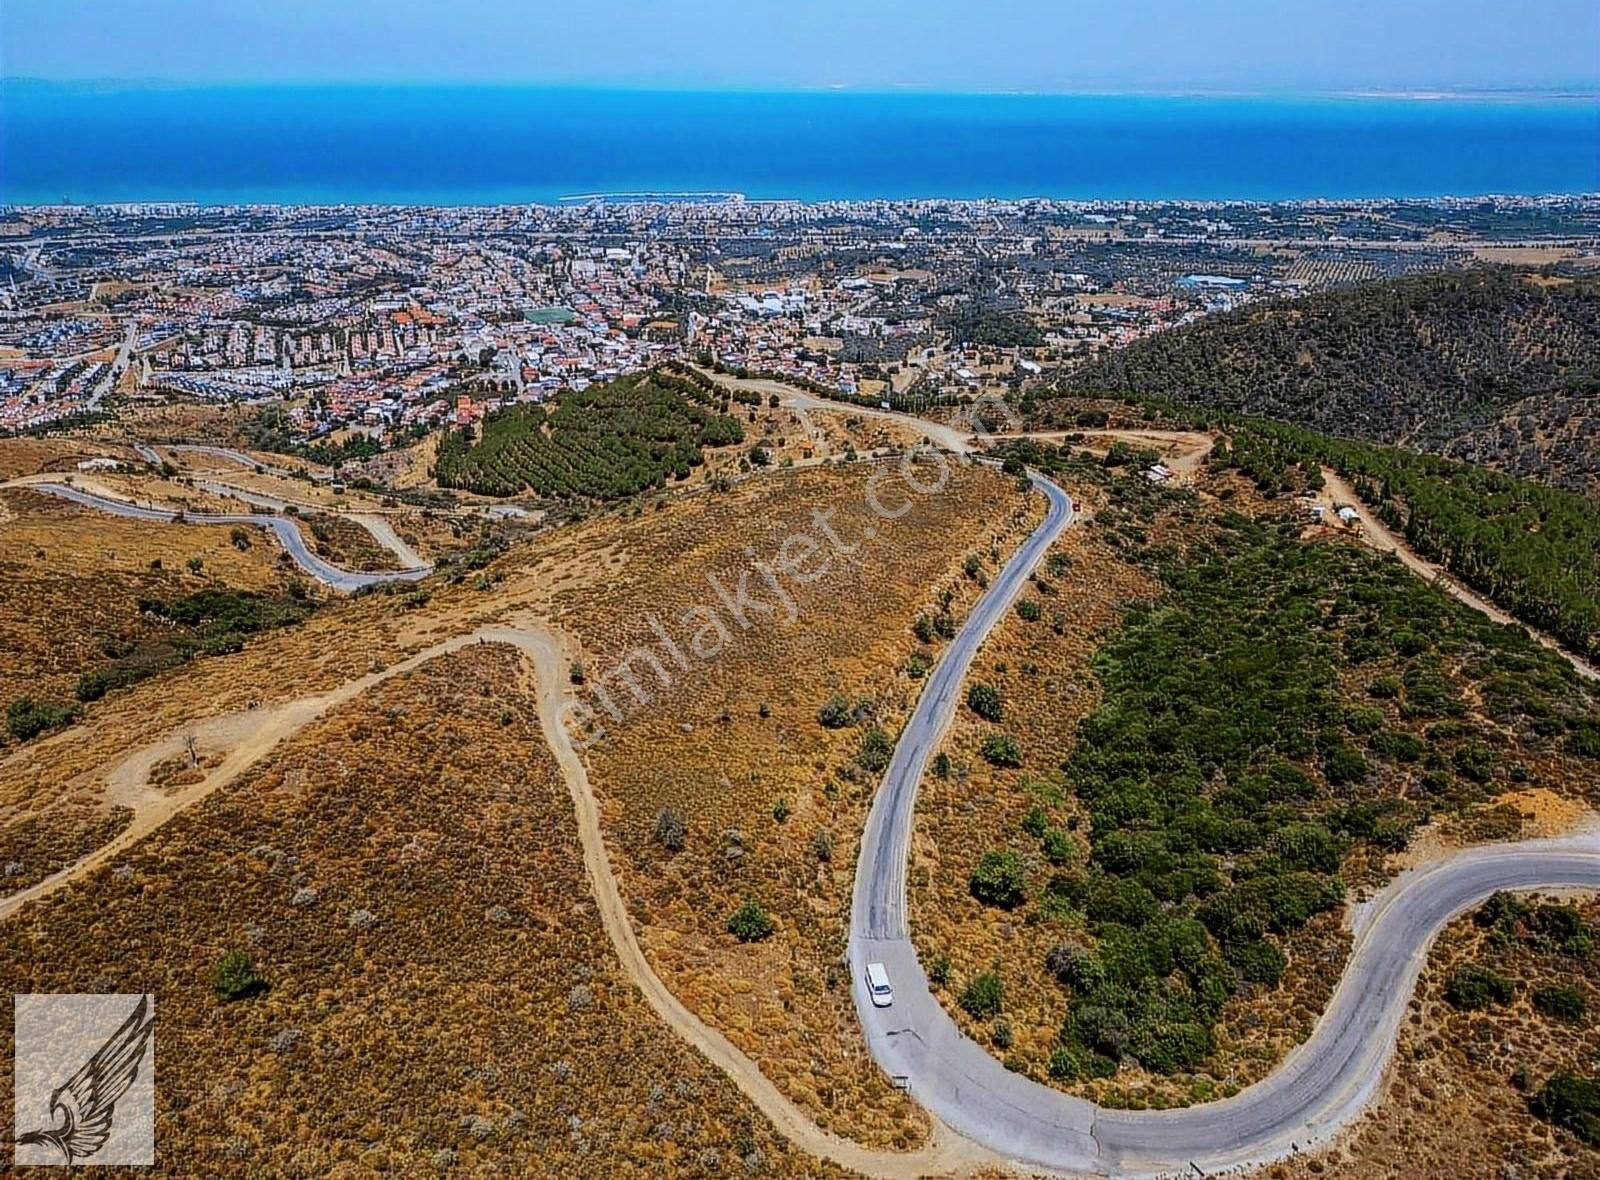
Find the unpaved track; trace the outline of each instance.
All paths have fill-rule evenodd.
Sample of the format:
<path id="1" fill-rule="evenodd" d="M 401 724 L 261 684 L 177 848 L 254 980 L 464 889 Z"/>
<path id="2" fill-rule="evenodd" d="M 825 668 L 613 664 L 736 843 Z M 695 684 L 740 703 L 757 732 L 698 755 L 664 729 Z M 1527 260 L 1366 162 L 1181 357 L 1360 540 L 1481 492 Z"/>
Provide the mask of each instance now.
<path id="1" fill-rule="evenodd" d="M 1111 1112 L 1008 1074 L 1027 1094 L 973 1089 L 955 1098 L 964 1108 L 962 1137 L 933 1113 L 934 1134 L 918 1151 L 899 1153 L 872 1150 L 830 1135 L 777 1089 L 748 1056 L 686 1009 L 653 971 L 640 948 L 606 851 L 597 805 L 583 765 L 558 717 L 571 688 L 564 679 L 571 653 L 560 637 L 530 621 L 489 624 L 425 649 L 383 670 L 268 710 L 221 716 L 171 731 L 102 771 L 111 798 L 136 808 L 135 820 L 121 835 L 73 866 L 0 903 L 0 919 L 94 871 L 186 809 L 237 779 L 314 719 L 384 681 L 477 642 L 508 644 L 529 657 L 543 738 L 557 759 L 573 803 L 584 860 L 602 921 L 624 971 L 662 1021 L 727 1075 L 787 1139 L 806 1152 L 862 1174 L 898 1180 L 1016 1167 L 1006 1157 L 1017 1154 L 1037 1168 L 1132 1176 L 1179 1170 L 1197 1155 L 1219 1166 L 1253 1163 L 1285 1153 L 1291 1134 L 1303 1145 L 1323 1137 L 1366 1103 L 1375 1091 L 1429 942 L 1446 921 L 1493 889 L 1600 885 L 1600 855 L 1593 836 L 1473 849 L 1400 878 L 1357 916 L 1357 950 L 1314 1039 L 1265 1080 L 1231 1101 L 1179 1111 Z M 950 1040 L 917 1032 L 897 999 L 901 1031 L 877 1030 L 876 1036 L 924 1046 L 911 1062 L 913 1093 L 938 1098 L 928 1081 L 949 1080 L 961 1058 L 1002 1069 L 984 1049 L 958 1035 Z M 184 750 L 191 736 L 203 759 L 218 759 L 202 781 L 164 796 L 144 785 L 153 764 Z M 1270 1139 L 1238 1115 L 1268 1093 L 1277 1093 L 1285 1106 Z M 1319 1083 L 1328 1055 L 1315 1048 L 1335 1028 L 1351 1052 L 1332 1089 Z M 897 991 L 911 988 L 915 956 L 908 964 L 895 963 Z M 1343 1115 L 1327 1120 L 1330 1101 Z"/>
<path id="2" fill-rule="evenodd" d="M 1358 497 L 1352 485 L 1337 472 L 1325 467 L 1322 474 L 1333 499 L 1359 507 L 1361 514 L 1361 537 L 1370 546 L 1381 551 L 1394 553 L 1408 568 L 1455 598 L 1497 622 L 1520 627 L 1541 644 L 1565 658 L 1581 676 L 1600 682 L 1600 668 L 1564 647 L 1552 636 L 1519 620 L 1461 583 L 1438 565 L 1421 556 L 1403 539 L 1387 527 L 1373 510 Z"/>
<path id="3" fill-rule="evenodd" d="M 191 806 L 234 781 L 311 722 L 383 682 L 474 643 L 508 644 L 530 657 L 543 737 L 560 765 L 573 803 L 585 865 L 603 924 L 625 972 L 663 1022 L 728 1076 L 786 1138 L 803 1150 L 852 1171 L 893 1180 L 911 1180 L 930 1175 L 960 1175 L 1003 1164 L 1003 1160 L 935 1123 L 931 1139 L 915 1152 L 874 1151 L 826 1132 L 779 1090 L 741 1050 L 690 1012 L 655 974 L 638 943 L 605 848 L 597 804 L 582 763 L 559 719 L 559 708 L 571 691 L 565 675 L 572 662 L 561 639 L 533 622 L 488 624 L 434 645 L 380 671 L 361 676 L 329 692 L 307 696 L 267 710 L 225 715 L 174 730 L 102 771 L 110 800 L 135 808 L 135 818 L 119 836 L 62 871 L 0 902 L 0 920 L 99 868 Z M 201 781 L 166 794 L 144 785 L 150 769 L 160 760 L 184 753 L 191 737 L 201 757 L 221 756 Z"/>
<path id="4" fill-rule="evenodd" d="M 110 802 L 134 807 L 135 817 L 116 838 L 62 870 L 0 902 L 0 920 L 11 915 L 28 902 L 47 895 L 90 872 L 166 823 L 169 819 L 241 776 L 284 740 L 331 709 L 350 700 L 387 679 L 476 641 L 477 632 L 442 642 L 378 672 L 369 673 L 328 692 L 303 697 L 269 709 L 216 716 L 173 730 L 101 770 Z M 221 757 L 199 782 L 165 793 L 145 786 L 149 769 L 161 760 L 185 752 L 191 736 L 202 761 Z"/>
<path id="5" fill-rule="evenodd" d="M 918 1027 L 913 1004 L 878 1011 L 856 996 L 875 1057 L 911 1076 L 913 1093 L 930 1108 L 934 1132 L 925 1146 L 911 1153 L 876 1152 L 826 1133 L 776 1088 L 738 1048 L 687 1010 L 654 973 L 640 948 L 608 857 L 587 772 L 559 720 L 570 659 L 561 638 L 532 622 L 518 620 L 489 625 L 425 649 L 387 669 L 266 711 L 216 718 L 171 732 L 103 771 L 111 799 L 135 807 L 135 820 L 120 836 L 64 871 L 0 903 L 0 918 L 93 871 L 186 808 L 237 778 L 316 717 L 387 679 L 478 641 L 510 644 L 530 658 L 543 737 L 560 765 L 572 799 L 584 859 L 604 927 L 626 973 L 662 1020 L 728 1076 L 797 1148 L 855 1171 L 892 1180 L 1016 1167 L 1010 1159 L 1028 1160 L 1031 1168 L 1116 1175 L 1177 1174 L 1198 1157 L 1214 1168 L 1258 1164 L 1328 1136 L 1362 1109 L 1376 1091 L 1429 943 L 1446 922 L 1496 888 L 1600 887 L 1600 842 L 1591 834 L 1571 841 L 1532 841 L 1467 851 L 1398 879 L 1358 914 L 1356 951 L 1312 1040 L 1291 1054 L 1281 1068 L 1234 1099 L 1180 1111 L 1112 1112 L 1008 1074 L 1006 1084 L 961 1086 L 958 1074 L 981 1080 L 1000 1067 L 985 1049 L 961 1036 Z M 202 781 L 165 796 L 143 785 L 152 764 L 183 750 L 190 735 L 203 756 L 219 759 Z M 905 1000 L 926 980 L 913 952 L 890 965 Z M 928 1011 L 952 1024 L 934 1001 Z"/>
<path id="6" fill-rule="evenodd" d="M 638 943 L 604 846 L 597 805 L 584 767 L 558 719 L 560 707 L 570 692 L 563 670 L 571 666 L 560 645 L 548 632 L 532 629 L 509 630 L 490 627 L 483 632 L 490 640 L 515 644 L 532 657 L 538 683 L 541 724 L 547 743 L 559 761 L 574 804 L 586 865 L 604 926 L 626 971 L 651 1007 L 675 1032 L 729 1076 L 786 1138 L 807 1152 L 857 1172 L 898 1180 L 931 1175 L 951 1175 L 1003 1164 L 1002 1159 L 953 1134 L 935 1119 L 931 1140 L 913 1153 L 873 1151 L 825 1132 L 781 1092 L 740 1049 L 689 1011 L 653 972 Z"/>

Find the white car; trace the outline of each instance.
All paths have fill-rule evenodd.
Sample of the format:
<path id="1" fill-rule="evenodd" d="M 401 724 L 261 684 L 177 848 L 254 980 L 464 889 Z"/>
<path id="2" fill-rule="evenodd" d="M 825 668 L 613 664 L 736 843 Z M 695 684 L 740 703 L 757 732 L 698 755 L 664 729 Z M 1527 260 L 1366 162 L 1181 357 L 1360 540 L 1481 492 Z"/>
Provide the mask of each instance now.
<path id="1" fill-rule="evenodd" d="M 882 963 L 873 962 L 866 965 L 865 977 L 872 1003 L 875 1007 L 886 1008 L 893 1004 L 893 992 L 886 969 Z"/>

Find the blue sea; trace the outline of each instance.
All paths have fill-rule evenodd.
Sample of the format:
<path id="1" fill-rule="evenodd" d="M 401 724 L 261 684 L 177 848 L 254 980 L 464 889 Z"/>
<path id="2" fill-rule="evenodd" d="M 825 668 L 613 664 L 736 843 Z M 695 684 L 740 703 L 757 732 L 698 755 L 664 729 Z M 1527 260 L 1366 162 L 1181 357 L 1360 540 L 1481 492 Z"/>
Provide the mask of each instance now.
<path id="1" fill-rule="evenodd" d="M 727 190 L 758 198 L 999 197 L 1261 199 L 1600 192 L 1600 104 L 1590 99 L 1281 98 L 599 91 L 493 87 L 93 87 L 10 80 L 0 83 L 0 203 L 141 201 L 472 204 L 546 202 L 579 193 Z"/>

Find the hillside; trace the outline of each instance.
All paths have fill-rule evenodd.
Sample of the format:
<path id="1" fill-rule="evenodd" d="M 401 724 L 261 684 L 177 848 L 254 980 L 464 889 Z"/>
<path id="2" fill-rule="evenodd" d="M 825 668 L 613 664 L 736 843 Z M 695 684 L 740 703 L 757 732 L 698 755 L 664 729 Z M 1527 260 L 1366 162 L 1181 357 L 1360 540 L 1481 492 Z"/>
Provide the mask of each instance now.
<path id="1" fill-rule="evenodd" d="M 987 642 L 963 702 L 919 792 L 910 891 L 914 936 L 950 1016 L 1013 1069 L 1121 1109 L 1189 1103 L 1223 1096 L 1270 1073 L 1322 1012 L 1349 949 L 1339 910 L 1392 870 L 1391 857 L 1450 828 L 1519 834 L 1534 798 L 1574 807 L 1594 783 L 1600 706 L 1589 686 L 1517 628 L 1497 625 L 1344 533 L 1305 527 L 1306 513 L 1293 499 L 1262 496 L 1224 463 L 1200 467 L 1191 486 L 1153 487 L 1138 475 L 1041 444 L 1011 452 L 1069 482 L 1089 519 L 1057 541 L 1026 593 Z"/>
<path id="2" fill-rule="evenodd" d="M 1093 361 L 1069 376 L 1066 392 L 1152 395 L 1287 421 L 1334 433 L 1433 450 L 1595 494 L 1600 485 L 1600 281 L 1542 277 L 1505 268 L 1415 276 L 1345 289 L 1297 300 L 1262 303 L 1151 337 Z"/>

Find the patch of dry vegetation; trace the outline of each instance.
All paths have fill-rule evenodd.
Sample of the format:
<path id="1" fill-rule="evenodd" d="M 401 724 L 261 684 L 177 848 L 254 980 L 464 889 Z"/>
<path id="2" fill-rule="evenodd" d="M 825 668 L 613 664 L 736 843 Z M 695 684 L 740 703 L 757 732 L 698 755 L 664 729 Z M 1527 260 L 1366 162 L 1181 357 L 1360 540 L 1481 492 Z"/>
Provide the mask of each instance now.
<path id="1" fill-rule="evenodd" d="M 118 439 L 133 438 L 152 443 L 160 443 L 176 440 L 222 446 L 243 446 L 249 441 L 244 427 L 252 423 L 260 410 L 249 406 L 220 406 L 213 403 L 136 399 L 119 405 L 114 421 L 99 424 L 89 429 L 92 433 Z"/>
<path id="2" fill-rule="evenodd" d="M 907 668 L 932 658 L 943 640 L 919 641 L 912 628 L 920 613 L 953 628 L 980 590 L 961 570 L 970 553 L 990 572 L 1043 513 L 1041 498 L 1019 494 L 1014 481 L 978 467 L 953 467 L 943 492 L 909 497 L 889 466 L 859 465 L 754 479 L 606 529 L 607 548 L 577 540 L 569 560 L 590 563 L 592 578 L 555 596 L 553 620 L 583 643 L 582 693 L 608 731 L 586 754 L 627 903 L 653 966 L 679 999 L 753 1058 L 773 1081 L 831 1131 L 873 1144 L 910 1146 L 925 1135 L 926 1121 L 911 1101 L 890 1089 L 861 1042 L 842 959 L 858 834 L 894 735 L 922 685 Z M 809 586 L 790 581 L 796 622 L 784 624 L 785 609 L 754 568 L 755 561 L 776 562 L 785 539 L 802 532 L 816 539 L 827 572 Z M 727 924 L 745 901 L 756 902 L 776 926 L 771 936 L 741 943 Z M 653 700 L 641 707 L 613 671 L 630 652 L 649 648 L 673 678 L 669 688 L 648 660 L 636 656 L 629 667 Z M 712 574 L 733 594 L 742 574 L 764 609 L 749 609 L 746 631 L 706 578 Z M 915 505 L 897 521 L 874 516 L 865 499 L 868 477 L 881 470 L 884 506 Z M 831 513 L 829 528 L 854 553 L 837 552 L 813 520 L 812 511 Z M 846 701 L 848 716 L 825 726 L 818 715 L 834 697 Z M 668 632 L 691 667 L 682 668 L 652 627 L 652 617 Z M 606 715 L 596 693 L 604 689 L 625 708 L 620 723 Z M 722 649 L 714 659 L 699 661 L 694 643 L 709 639 Z M 707 608 L 721 617 L 725 643 L 708 621 Z"/>
<path id="3" fill-rule="evenodd" d="M 8 894 L 27 888 L 75 863 L 82 857 L 114 839 L 133 818 L 132 808 L 117 806 L 103 808 L 94 800 L 80 798 L 65 806 L 54 808 L 41 815 L 29 815 L 0 827 L 0 893 Z"/>
<path id="4" fill-rule="evenodd" d="M 169 1175 L 435 1175 L 645 1176 L 838 1174 L 794 1155 L 729 1083 L 670 1034 L 620 973 L 584 875 L 569 797 L 546 747 L 518 653 L 490 644 L 467 648 L 390 680 L 313 724 L 255 768 L 92 875 L 29 907 L 0 927 L 0 960 L 6 991 L 155 991 L 159 1016 L 158 1173 Z M 212 971 L 228 951 L 243 951 L 267 987 L 258 994 L 226 1003 L 212 987 Z"/>
<path id="5" fill-rule="evenodd" d="M 80 460 L 99 457 L 126 463 L 139 463 L 137 455 L 129 447 L 102 442 L 93 442 L 54 437 L 50 438 L 20 438 L 0 439 L 0 481 L 51 472 L 74 473 Z"/>
<path id="6" fill-rule="evenodd" d="M 1534 924 L 1524 920 L 1509 927 L 1486 921 L 1481 912 L 1450 924 L 1434 946 L 1402 1032 L 1385 1094 L 1373 1110 L 1331 1149 L 1262 1170 L 1265 1180 L 1410 1180 L 1469 1176 L 1582 1179 L 1600 1176 L 1600 1154 L 1573 1135 L 1532 1115 L 1529 1101 L 1550 1078 L 1560 1073 L 1591 1074 L 1600 1048 L 1600 958 L 1592 952 L 1566 953 L 1552 940 L 1529 936 Z M 1512 1001 L 1464 1011 L 1448 999 L 1455 973 L 1467 965 L 1487 968 L 1513 985 Z M 1536 989 L 1569 989 L 1582 999 L 1584 1016 L 1568 1021 L 1540 1011 L 1533 1001 Z M 1592 932 L 1600 918 L 1600 904 L 1591 899 L 1577 902 L 1577 911 Z"/>
<path id="7" fill-rule="evenodd" d="M 256 636 L 239 652 L 194 662 L 91 704 L 83 725 L 31 743 L 0 764 L 0 803 L 15 816 L 53 806 L 109 805 L 104 779 L 133 751 L 161 738 L 166 751 L 144 777 L 153 792 L 181 789 L 187 770 L 171 762 L 183 736 L 206 722 L 327 691 L 482 624 L 525 613 L 547 616 L 580 638 L 588 677 L 600 678 L 637 643 L 654 641 L 646 616 L 654 613 L 688 643 L 678 617 L 688 606 L 718 602 L 703 574 L 716 573 L 731 589 L 754 555 L 768 560 L 791 531 L 818 531 L 811 512 L 826 511 L 837 536 L 861 547 L 814 584 L 795 588 L 799 621 L 791 627 L 759 618 L 723 652 L 589 751 L 593 785 L 604 801 L 608 843 L 648 954 L 675 994 L 752 1056 L 781 1087 L 836 1132 L 876 1143 L 911 1145 L 925 1135 L 926 1122 L 911 1101 L 889 1089 L 861 1044 L 841 965 L 855 841 L 880 769 L 863 747 L 891 740 L 921 683 L 909 670 L 936 656 L 944 638 L 919 639 L 912 626 L 920 614 L 952 631 L 980 589 L 961 569 L 969 554 L 991 572 L 1042 514 L 1043 502 L 987 468 L 957 467 L 942 493 L 910 498 L 892 477 L 878 485 L 887 508 L 914 501 L 915 509 L 899 520 L 879 520 L 863 502 L 867 480 L 882 464 L 771 473 L 730 487 L 619 507 L 509 546 L 489 532 L 473 536 L 470 558 L 423 585 L 331 602 L 295 628 Z M 745 899 L 757 900 L 778 924 L 767 941 L 738 944 L 725 924 Z M 670 806 L 685 820 L 685 846 L 673 853 L 658 841 L 657 818 Z M 821 726 L 818 712 L 837 693 L 863 712 L 838 730 Z M 143 858 L 191 821 L 186 811 L 127 855 Z M 346 757 L 343 772 L 364 783 L 365 761 Z M 414 755 L 405 767 L 410 783 L 428 762 Z M 207 798 L 192 814 L 224 805 Z M 218 795 L 231 807 L 240 787 Z M 310 730 L 292 748 L 310 748 Z"/>
<path id="8" fill-rule="evenodd" d="M 24 693 L 43 699 L 70 701 L 75 680 L 86 671 L 109 662 L 108 650 L 158 638 L 165 629 L 161 622 L 140 616 L 140 598 L 174 599 L 212 585 L 282 594 L 300 580 L 298 571 L 281 563 L 282 549 L 253 530 L 242 548 L 228 526 L 175 526 L 122 519 L 39 492 L 11 488 L 0 494 L 12 517 L 0 530 L 0 651 L 0 708 Z"/>
<path id="9" fill-rule="evenodd" d="M 319 556 L 343 568 L 366 571 L 398 570 L 400 564 L 395 554 L 387 547 L 379 543 L 370 531 L 362 525 L 346 517 L 329 512 L 310 512 L 301 514 L 300 521 L 303 528 L 310 533 L 315 551 Z"/>
<path id="10" fill-rule="evenodd" d="M 709 452 L 700 480 L 711 480 L 750 471 L 752 453 L 759 448 L 773 466 L 812 464 L 835 459 L 903 449 L 918 444 L 923 437 L 917 429 L 891 419 L 840 412 L 804 412 L 770 405 L 770 394 L 757 406 L 734 404 L 733 411 L 745 430 L 745 446 L 736 452 Z"/>

